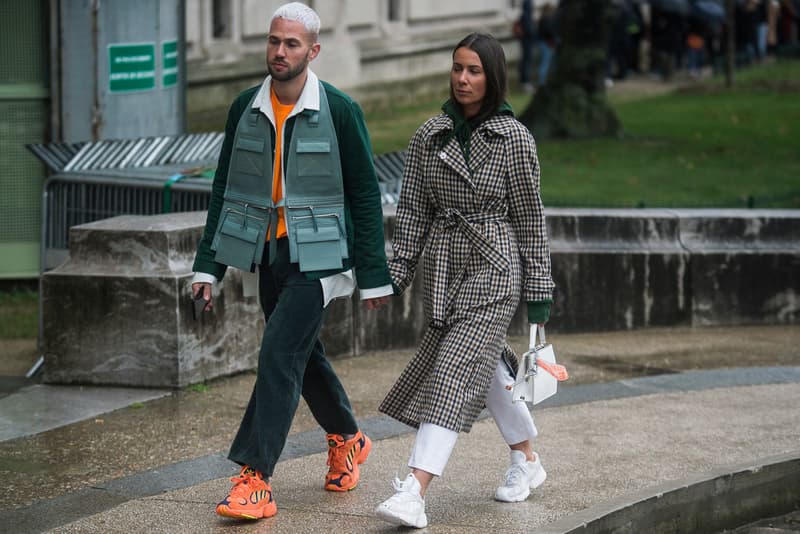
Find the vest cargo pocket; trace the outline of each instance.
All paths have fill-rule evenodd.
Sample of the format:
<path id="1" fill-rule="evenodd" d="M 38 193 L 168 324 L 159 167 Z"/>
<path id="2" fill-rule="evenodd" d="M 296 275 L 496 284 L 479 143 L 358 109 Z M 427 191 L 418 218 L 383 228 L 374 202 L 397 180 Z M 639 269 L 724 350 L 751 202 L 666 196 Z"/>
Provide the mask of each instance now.
<path id="1" fill-rule="evenodd" d="M 300 271 L 317 271 L 339 269 L 343 267 L 340 245 L 340 230 L 336 220 L 325 220 L 319 217 L 315 226 L 310 220 L 296 228 L 296 239 L 297 253 Z"/>
<path id="2" fill-rule="evenodd" d="M 263 254 L 263 249 L 265 237 L 265 230 L 261 228 L 260 220 L 249 221 L 243 225 L 244 215 L 232 210 L 227 211 L 212 244 L 212 248 L 216 251 L 215 261 L 246 271 L 252 271 L 254 263 L 260 260 L 259 251 Z"/>

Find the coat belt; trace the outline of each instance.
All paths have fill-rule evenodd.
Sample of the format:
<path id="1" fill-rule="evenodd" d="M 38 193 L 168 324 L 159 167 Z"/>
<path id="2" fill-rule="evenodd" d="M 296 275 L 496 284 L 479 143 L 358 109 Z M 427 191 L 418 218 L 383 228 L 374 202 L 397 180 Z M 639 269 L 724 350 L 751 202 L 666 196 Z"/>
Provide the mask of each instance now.
<path id="1" fill-rule="evenodd" d="M 494 245 L 476 226 L 482 223 L 497 221 L 507 221 L 507 216 L 503 213 L 483 213 L 463 214 L 456 209 L 448 208 L 439 212 L 434 220 L 431 253 L 434 259 L 434 273 L 430 273 L 432 280 L 432 317 L 431 324 L 435 329 L 444 327 L 447 302 L 447 296 L 451 241 L 446 234 L 446 230 L 457 228 L 469 241 L 473 248 L 491 265 L 502 272 L 508 268 L 508 258 L 501 254 Z"/>

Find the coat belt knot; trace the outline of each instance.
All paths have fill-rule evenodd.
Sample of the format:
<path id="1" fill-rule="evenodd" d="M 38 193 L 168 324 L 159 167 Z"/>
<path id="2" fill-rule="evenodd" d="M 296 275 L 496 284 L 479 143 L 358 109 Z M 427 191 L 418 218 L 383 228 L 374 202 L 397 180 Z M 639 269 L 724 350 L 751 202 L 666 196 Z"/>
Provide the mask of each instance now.
<path id="1" fill-rule="evenodd" d="M 438 213 L 434 221 L 431 252 L 433 255 L 435 267 L 431 277 L 433 282 L 432 301 L 432 315 L 431 326 L 435 328 L 442 328 L 445 324 L 445 319 L 448 296 L 448 287 L 452 281 L 447 278 L 450 271 L 449 258 L 452 239 L 448 231 L 456 229 L 462 232 L 469 241 L 471 247 L 485 258 L 495 268 L 501 271 L 507 270 L 509 260 L 497 250 L 494 245 L 479 228 L 482 223 L 500 221 L 507 221 L 506 213 L 474 213 L 462 214 L 459 210 L 452 208 L 445 208 Z"/>

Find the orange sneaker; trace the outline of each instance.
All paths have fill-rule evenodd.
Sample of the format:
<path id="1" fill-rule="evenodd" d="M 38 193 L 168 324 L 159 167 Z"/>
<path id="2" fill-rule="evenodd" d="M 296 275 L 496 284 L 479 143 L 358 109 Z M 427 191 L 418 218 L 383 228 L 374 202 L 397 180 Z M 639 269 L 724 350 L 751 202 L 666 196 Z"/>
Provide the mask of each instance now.
<path id="1" fill-rule="evenodd" d="M 372 444 L 370 439 L 359 431 L 349 440 L 345 441 L 342 435 L 328 433 L 327 438 L 329 447 L 328 460 L 329 471 L 326 476 L 325 489 L 329 491 L 348 491 L 355 488 L 360 478 L 359 465 L 364 463 L 371 449 Z"/>
<path id="2" fill-rule="evenodd" d="M 216 506 L 216 513 L 221 516 L 238 519 L 258 519 L 274 516 L 277 512 L 277 507 L 273 497 L 270 483 L 264 481 L 260 473 L 251 467 L 245 465 L 241 470 L 239 476 L 230 478 L 234 485 L 227 497 Z"/>

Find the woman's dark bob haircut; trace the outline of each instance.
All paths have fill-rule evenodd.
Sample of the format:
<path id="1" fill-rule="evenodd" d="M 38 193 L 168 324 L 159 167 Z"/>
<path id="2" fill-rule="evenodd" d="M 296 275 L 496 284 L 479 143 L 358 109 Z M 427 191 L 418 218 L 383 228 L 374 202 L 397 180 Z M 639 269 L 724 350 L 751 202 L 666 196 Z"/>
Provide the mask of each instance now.
<path id="1" fill-rule="evenodd" d="M 505 100 L 507 92 L 508 83 L 506 59 L 502 45 L 492 35 L 480 33 L 471 33 L 459 42 L 453 50 L 453 58 L 457 49 L 464 47 L 468 48 L 476 53 L 481 61 L 486 80 L 486 92 L 479 113 L 472 119 L 479 123 L 493 115 Z M 450 97 L 458 106 L 451 82 L 450 91 Z"/>

